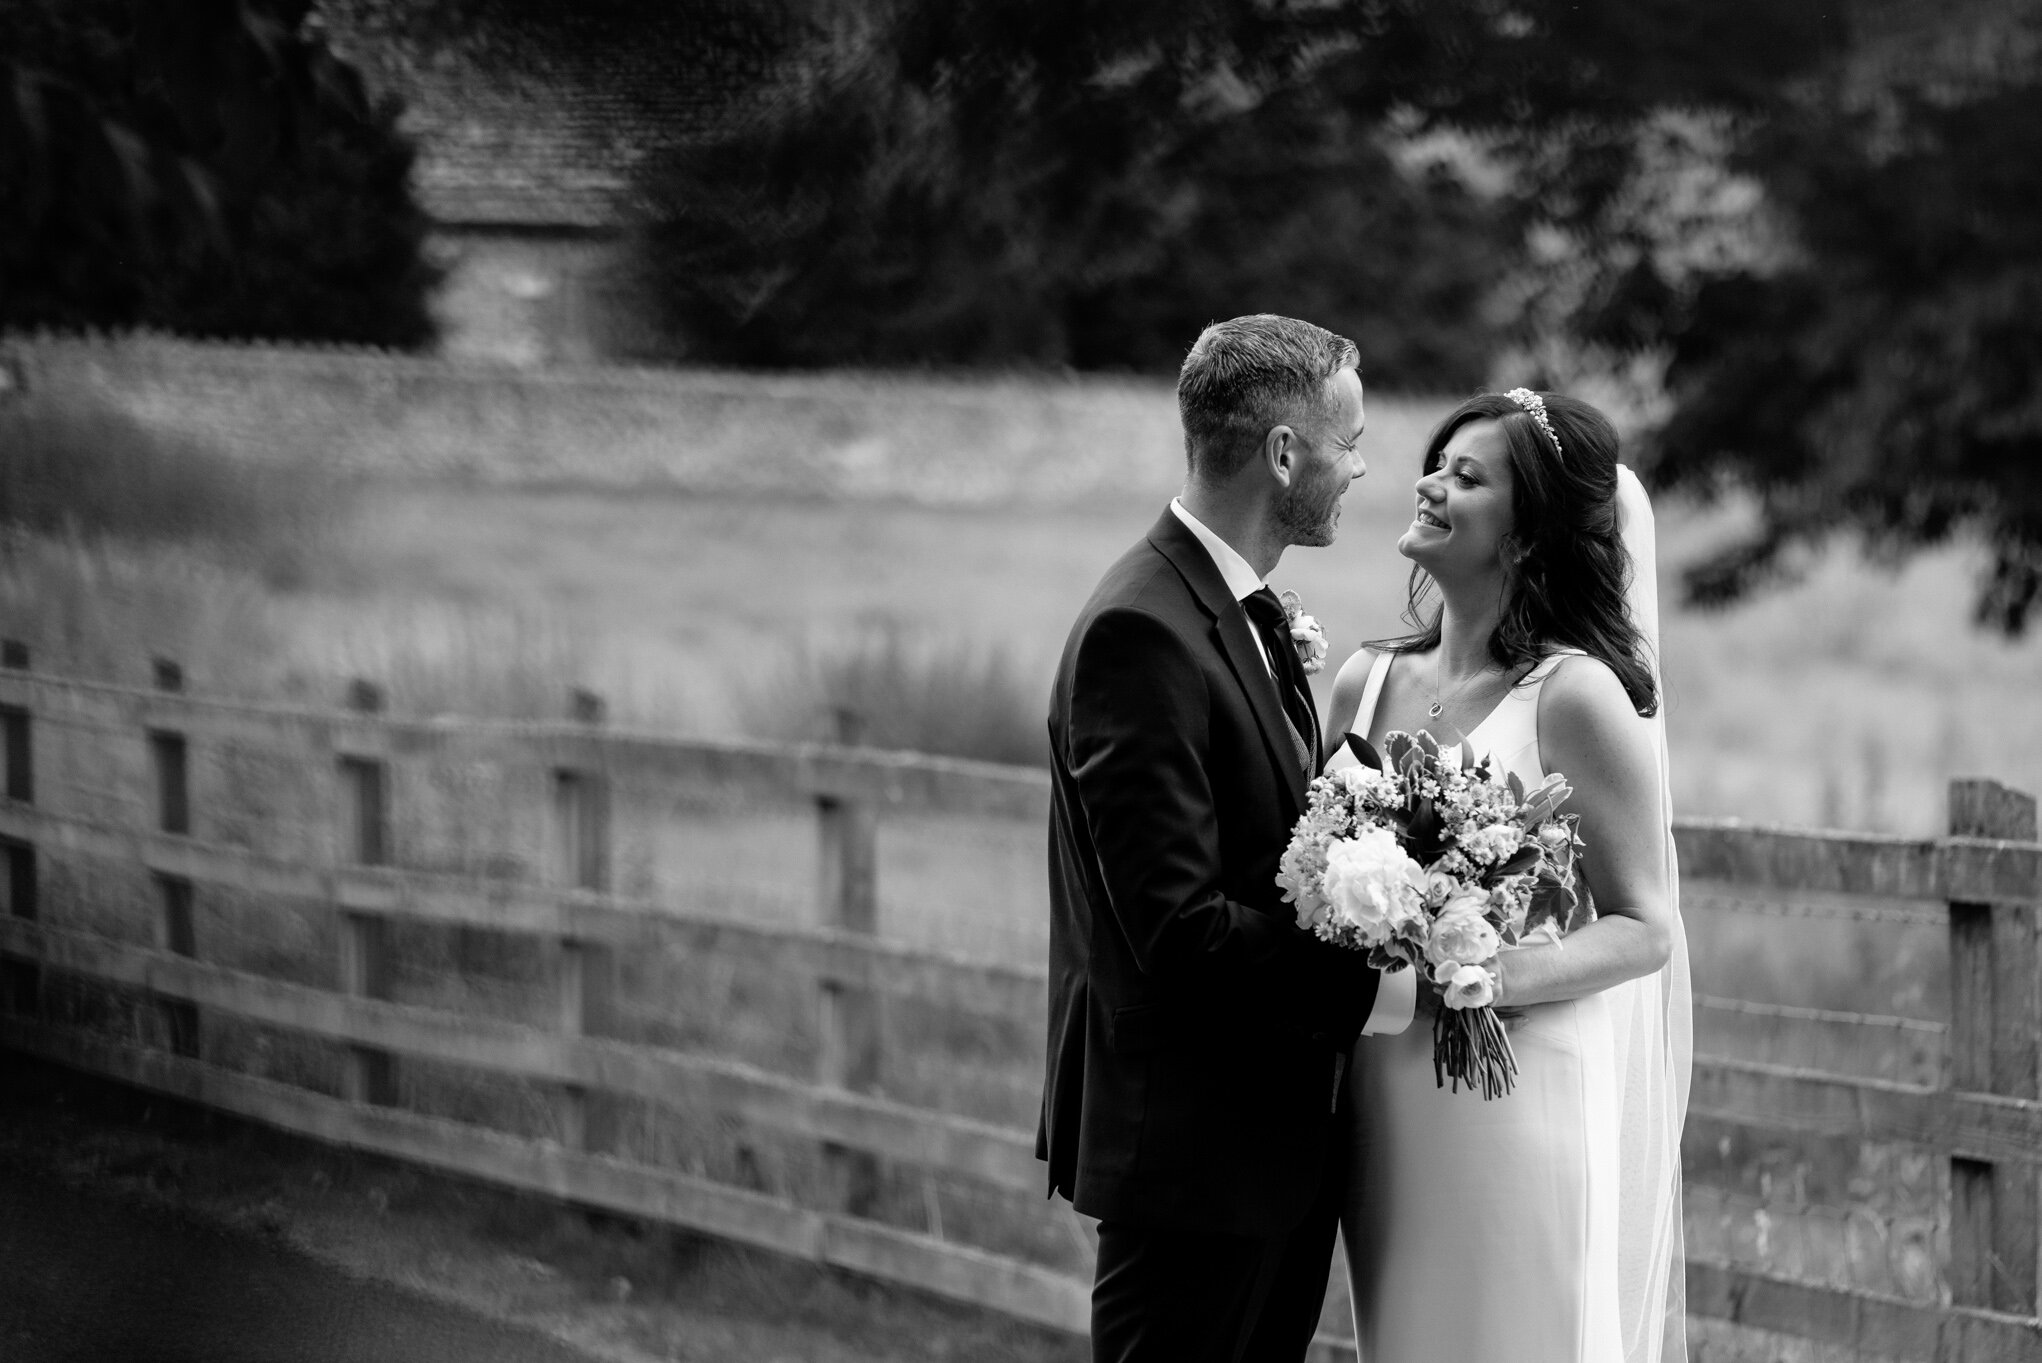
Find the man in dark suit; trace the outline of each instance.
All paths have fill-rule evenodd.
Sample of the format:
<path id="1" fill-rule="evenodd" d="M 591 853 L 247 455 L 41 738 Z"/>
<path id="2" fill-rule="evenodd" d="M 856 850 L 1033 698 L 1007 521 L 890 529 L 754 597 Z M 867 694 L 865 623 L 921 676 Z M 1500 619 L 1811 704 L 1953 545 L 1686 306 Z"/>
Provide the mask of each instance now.
<path id="1" fill-rule="evenodd" d="M 1188 354 L 1177 385 L 1189 468 L 1185 488 L 1145 537 L 1108 571 L 1071 630 L 1052 693 L 1051 921 L 1048 1066 L 1038 1146 L 1052 1189 L 1101 1222 L 1092 1329 L 1096 1363 L 1301 1361 L 1323 1302 L 1342 1191 L 1342 1164 L 1332 1137 L 1347 1053 L 1362 1030 L 1399 1030 L 1411 1020 L 1411 972 L 1384 979 L 1356 953 L 1324 945 L 1299 928 L 1274 879 L 1320 754 L 1319 726 L 1303 666 L 1267 577 L 1288 545 L 1330 545 L 1347 485 L 1365 471 L 1357 451 L 1365 413 L 1353 343 L 1299 320 L 1262 315 L 1209 326 Z"/>

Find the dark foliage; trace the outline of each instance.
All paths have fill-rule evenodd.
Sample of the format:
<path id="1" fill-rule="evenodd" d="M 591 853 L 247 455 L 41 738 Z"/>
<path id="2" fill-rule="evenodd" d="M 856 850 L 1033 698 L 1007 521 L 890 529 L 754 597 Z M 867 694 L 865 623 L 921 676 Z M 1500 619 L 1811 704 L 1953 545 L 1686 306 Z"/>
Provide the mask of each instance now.
<path id="1" fill-rule="evenodd" d="M 1223 0 L 1191 5 L 901 1 L 827 24 L 780 10 L 784 76 L 726 136 L 664 158 L 646 179 L 657 217 L 646 255 L 673 327 L 698 357 L 765 365 L 1038 363 L 1170 370 L 1205 321 L 1254 310 L 1291 311 L 1356 336 L 1370 374 L 1409 386 L 1470 383 L 1479 378 L 1485 350 L 1475 313 L 1504 258 L 1495 215 L 1452 180 L 1405 175 L 1384 153 L 1368 120 L 1302 77 L 1334 27 Z"/>
<path id="2" fill-rule="evenodd" d="M 1758 180 L 1793 234 L 1787 259 L 1675 279 L 1641 261 L 1613 273 L 1576 322 L 1591 337 L 1667 346 L 1676 412 L 1657 440 L 1651 474 L 1660 486 L 1711 490 L 1727 484 L 1755 490 L 1764 514 L 1757 532 L 1689 572 L 1690 595 L 1703 602 L 1727 601 L 1784 572 L 1792 550 L 1847 527 L 1864 532 L 1873 551 L 1893 558 L 1964 532 L 1988 543 L 1992 556 L 1975 604 L 1979 622 L 2017 635 L 2042 591 L 2042 71 L 1966 75 L 1916 62 L 1867 72 L 1861 55 L 1782 102 L 1739 141 L 1734 164 Z"/>
<path id="3" fill-rule="evenodd" d="M 304 24 L 311 0 L 0 0 L 0 262 L 0 324 L 15 326 L 153 326 L 187 333 L 417 346 L 433 335 L 425 300 L 437 276 L 420 255 L 428 223 L 409 194 L 412 149 L 397 129 L 395 104 L 371 102 L 354 70 L 334 57 Z"/>

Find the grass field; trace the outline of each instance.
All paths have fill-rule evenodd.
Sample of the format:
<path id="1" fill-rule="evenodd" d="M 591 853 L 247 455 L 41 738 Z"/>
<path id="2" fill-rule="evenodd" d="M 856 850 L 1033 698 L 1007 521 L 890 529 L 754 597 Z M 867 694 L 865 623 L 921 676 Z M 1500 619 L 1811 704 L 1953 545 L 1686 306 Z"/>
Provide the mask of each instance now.
<path id="1" fill-rule="evenodd" d="M 39 642 L 41 665 L 142 679 L 150 652 L 180 657 L 198 688 L 319 699 L 356 674 L 385 682 L 399 710 L 558 714 L 573 683 L 605 693 L 619 721 L 698 734 L 815 732 L 819 717 L 799 674 L 860 647 L 913 654 L 984 686 L 988 725 L 1011 735 L 1034 726 L 1066 625 L 1105 566 L 1144 531 L 1174 488 L 1178 470 L 1165 450 L 1124 496 L 1070 503 L 1034 494 L 1024 471 L 1011 480 L 1012 495 L 972 509 L 813 499 L 800 493 L 710 498 L 644 489 L 508 488 L 413 481 L 355 488 L 329 548 L 281 589 L 175 545 L 105 551 L 39 540 L 14 546 L 0 582 L 0 627 Z M 2030 700 L 2042 675 L 2042 638 L 2011 643 L 1975 632 L 1967 618 L 1973 553 L 1956 546 L 1889 572 L 1839 543 L 1800 582 L 1723 613 L 1669 611 L 1664 638 L 1678 808 L 1686 814 L 1918 833 L 1937 830 L 1948 777 L 1988 774 L 2030 791 L 2042 787 L 2042 708 Z M 1333 633 L 1336 654 L 1398 627 L 1406 569 L 1392 545 L 1407 517 L 1419 448 L 1443 403 L 1375 398 L 1364 448 L 1370 473 L 1349 495 L 1338 545 L 1289 553 L 1274 581 L 1298 589 Z M 1736 510 L 1661 507 L 1662 574 L 1736 527 Z M 1014 420 L 1028 419 L 1024 392 L 1011 402 Z"/>
<path id="2" fill-rule="evenodd" d="M 774 500 L 708 500 L 598 492 L 531 492 L 430 487 L 377 488 L 357 522 L 346 591 L 312 595 L 301 646 L 324 654 L 324 669 L 377 668 L 374 637 L 404 640 L 394 657 L 444 638 L 451 659 L 499 649 L 547 668 L 565 660 L 628 715 L 697 732 L 722 732 L 762 717 L 743 702 L 799 652 L 825 651 L 878 631 L 939 647 L 1001 650 L 1021 679 L 1019 693 L 1042 697 L 1068 622 L 1105 566 L 1144 531 L 1171 489 L 1163 482 L 1117 505 L 966 510 Z M 1915 833 L 1937 829 L 1949 776 L 1991 775 L 2031 791 L 2042 786 L 2042 709 L 2030 701 L 2042 672 L 2042 641 L 2009 643 L 1976 633 L 1966 621 L 1971 564 L 1961 548 L 1923 558 L 1895 573 L 1868 564 L 1845 544 L 1819 559 L 1805 581 L 1725 613 L 1671 612 L 1665 639 L 1678 804 L 1685 813 Z M 1327 550 L 1293 550 L 1274 576 L 1300 591 L 1334 633 L 1336 652 L 1397 628 L 1406 577 L 1393 540 L 1407 519 L 1420 435 L 1435 409 L 1411 405 L 1371 441 L 1369 476 L 1349 494 L 1340 543 Z M 1669 506 L 1662 513 L 1662 557 L 1674 565 L 1731 528 L 1736 513 Z"/>

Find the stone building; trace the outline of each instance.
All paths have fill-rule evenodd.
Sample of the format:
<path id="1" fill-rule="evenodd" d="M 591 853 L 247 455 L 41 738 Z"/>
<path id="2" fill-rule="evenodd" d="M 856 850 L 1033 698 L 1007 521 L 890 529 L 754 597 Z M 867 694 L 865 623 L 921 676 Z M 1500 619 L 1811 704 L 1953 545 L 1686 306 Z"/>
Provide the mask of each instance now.
<path id="1" fill-rule="evenodd" d="M 634 278 L 634 227 L 641 217 L 633 180 L 648 158 L 680 141 L 704 136 L 763 73 L 740 52 L 715 46 L 727 36 L 696 20 L 703 11 L 679 5 L 677 17 L 650 25 L 578 16 L 564 6 L 542 18 L 463 31 L 419 19 L 417 8 L 387 0 L 322 0 L 317 13 L 335 49 L 363 72 L 374 91 L 394 93 L 405 102 L 402 126 L 417 139 L 416 191 L 436 225 L 429 247 L 447 275 L 435 301 L 445 355 L 526 365 L 646 358 L 661 353 L 652 318 Z"/>

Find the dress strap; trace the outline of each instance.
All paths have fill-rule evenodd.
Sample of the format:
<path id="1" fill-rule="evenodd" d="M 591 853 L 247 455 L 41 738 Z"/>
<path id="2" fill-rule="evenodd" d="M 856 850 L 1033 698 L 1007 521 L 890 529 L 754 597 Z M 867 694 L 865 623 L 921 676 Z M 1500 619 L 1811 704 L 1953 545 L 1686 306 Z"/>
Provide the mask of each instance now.
<path id="1" fill-rule="evenodd" d="M 1587 656 L 1584 650 L 1572 648 L 1555 649 L 1538 662 L 1513 689 L 1520 692 L 1528 688 L 1534 691 L 1551 675 L 1565 658 L 1575 656 Z"/>
<path id="2" fill-rule="evenodd" d="M 1351 731 L 1366 738 L 1373 725 L 1373 717 L 1381 696 L 1394 653 L 1386 649 L 1376 655 L 1371 665 L 1363 694 L 1359 702 L 1356 715 L 1350 726 Z"/>

